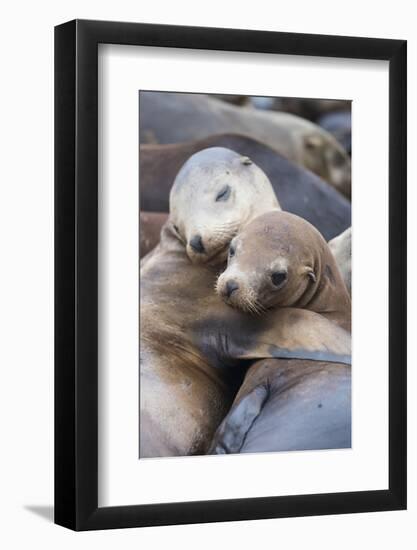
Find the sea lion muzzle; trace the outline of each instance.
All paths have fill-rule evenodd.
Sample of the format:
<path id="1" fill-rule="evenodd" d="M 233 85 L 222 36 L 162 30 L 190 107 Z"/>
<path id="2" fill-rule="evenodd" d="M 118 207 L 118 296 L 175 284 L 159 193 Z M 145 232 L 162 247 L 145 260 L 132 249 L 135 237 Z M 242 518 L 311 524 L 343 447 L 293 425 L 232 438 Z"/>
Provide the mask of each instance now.
<path id="1" fill-rule="evenodd" d="M 228 280 L 223 290 L 224 295 L 228 298 L 232 295 L 232 293 L 239 289 L 239 286 L 237 282 L 233 280 Z"/>
<path id="2" fill-rule="evenodd" d="M 205 247 L 204 247 L 202 239 L 200 235 L 195 235 L 190 239 L 189 244 L 191 248 L 192 248 L 194 252 L 202 254 L 205 253 Z"/>

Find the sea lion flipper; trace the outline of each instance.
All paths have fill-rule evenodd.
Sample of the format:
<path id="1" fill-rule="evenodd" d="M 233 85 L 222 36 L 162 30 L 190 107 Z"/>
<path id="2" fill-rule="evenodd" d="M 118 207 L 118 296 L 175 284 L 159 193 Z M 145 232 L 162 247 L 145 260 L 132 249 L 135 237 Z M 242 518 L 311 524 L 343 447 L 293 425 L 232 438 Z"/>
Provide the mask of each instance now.
<path id="1" fill-rule="evenodd" d="M 277 346 L 273 344 L 269 345 L 261 343 L 259 346 L 241 355 L 239 358 L 246 360 L 256 360 L 264 358 L 289 359 L 308 360 L 323 362 L 336 363 L 351 365 L 351 355 L 349 351 L 339 353 L 325 348 L 310 349 L 301 347 L 289 349 Z"/>
<path id="2" fill-rule="evenodd" d="M 351 336 L 349 332 L 315 312 L 293 308 L 287 308 L 270 313 L 269 326 L 263 330 L 252 334 L 251 338 L 242 338 L 241 334 L 232 333 L 228 341 L 228 351 L 231 356 L 240 360 L 254 360 L 266 358 L 294 359 L 323 361 L 347 364 L 351 364 Z"/>
<path id="3" fill-rule="evenodd" d="M 256 387 L 247 395 L 234 405 L 229 413 L 217 430 L 210 448 L 208 454 L 226 454 L 239 453 L 248 432 L 256 419 L 260 413 L 269 394 L 268 386 L 264 384 Z"/>

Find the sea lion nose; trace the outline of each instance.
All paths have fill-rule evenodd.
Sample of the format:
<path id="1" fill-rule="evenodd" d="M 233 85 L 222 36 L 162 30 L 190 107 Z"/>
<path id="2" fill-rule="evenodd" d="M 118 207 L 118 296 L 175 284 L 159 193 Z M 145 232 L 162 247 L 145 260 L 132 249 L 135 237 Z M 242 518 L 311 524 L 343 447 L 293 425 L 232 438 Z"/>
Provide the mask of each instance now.
<path id="1" fill-rule="evenodd" d="M 237 282 L 233 280 L 229 280 L 226 284 L 225 291 L 226 296 L 229 298 L 234 291 L 238 290 L 239 286 Z"/>
<path id="2" fill-rule="evenodd" d="M 200 235 L 194 235 L 189 242 L 189 244 L 194 251 L 198 253 L 204 253 L 205 249 Z"/>

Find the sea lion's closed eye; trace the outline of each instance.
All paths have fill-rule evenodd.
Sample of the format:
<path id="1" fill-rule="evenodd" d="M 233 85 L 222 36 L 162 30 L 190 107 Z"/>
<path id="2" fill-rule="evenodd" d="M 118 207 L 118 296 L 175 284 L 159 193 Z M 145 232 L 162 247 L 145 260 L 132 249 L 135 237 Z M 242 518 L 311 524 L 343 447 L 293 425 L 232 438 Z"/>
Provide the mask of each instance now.
<path id="1" fill-rule="evenodd" d="M 219 192 L 216 197 L 216 202 L 222 201 L 226 201 L 229 197 L 230 195 L 231 189 L 229 185 L 225 185 Z"/>

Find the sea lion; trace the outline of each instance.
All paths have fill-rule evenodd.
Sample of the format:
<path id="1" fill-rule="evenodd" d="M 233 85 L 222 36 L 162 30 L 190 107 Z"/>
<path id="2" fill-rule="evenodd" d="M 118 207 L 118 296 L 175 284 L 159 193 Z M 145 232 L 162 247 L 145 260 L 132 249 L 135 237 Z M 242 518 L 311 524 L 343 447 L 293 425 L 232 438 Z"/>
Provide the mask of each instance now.
<path id="1" fill-rule="evenodd" d="M 352 130 L 351 125 L 351 111 L 340 111 L 336 112 L 331 112 L 321 116 L 316 123 L 334 136 L 344 148 L 347 153 L 351 156 L 352 149 L 351 140 L 351 134 Z"/>
<path id="2" fill-rule="evenodd" d="M 335 258 L 344 281 L 349 292 L 351 294 L 351 243 L 352 228 L 350 227 L 343 232 L 343 233 L 331 240 L 328 244 Z"/>
<path id="3" fill-rule="evenodd" d="M 261 215 L 245 226 L 230 243 L 227 269 L 217 278 L 216 291 L 227 304 L 245 311 L 261 312 L 274 307 L 292 307 L 308 309 L 322 315 L 350 331 L 351 311 L 351 300 L 331 250 L 322 236 L 314 227 L 305 220 L 295 215 L 280 211 L 273 211 Z"/>
<path id="4" fill-rule="evenodd" d="M 241 95 L 221 94 L 214 94 L 210 96 L 210 97 L 238 106 L 243 107 L 252 105 L 250 96 Z"/>
<path id="5" fill-rule="evenodd" d="M 351 106 L 351 100 L 322 99 L 308 98 L 298 98 L 282 97 L 280 98 L 273 98 L 273 103 L 269 105 L 269 109 L 288 112 L 307 119 L 313 122 L 317 122 L 320 117 L 327 114 L 336 112 L 349 110 Z"/>
<path id="6" fill-rule="evenodd" d="M 248 371 L 235 399 L 231 410 L 216 432 L 209 453 L 219 454 L 290 451 L 351 448 L 351 369 L 348 365 L 316 361 L 275 359 L 267 359 L 254 363 Z"/>
<path id="7" fill-rule="evenodd" d="M 168 212 L 169 204 L 169 193 L 176 175 L 183 164 L 193 154 L 208 147 L 225 147 L 250 158 L 267 174 L 281 205 L 283 210 L 296 214 L 308 220 L 322 233 L 326 240 L 332 239 L 351 225 L 351 207 L 348 200 L 311 172 L 289 161 L 264 144 L 244 136 L 226 134 L 211 136 L 206 139 L 183 143 L 166 145 L 140 145 L 140 202 L 142 210 Z"/>
<path id="8" fill-rule="evenodd" d="M 168 218 L 168 214 L 163 212 L 148 212 L 140 211 L 140 217 L 139 221 L 140 227 L 139 235 L 140 239 L 139 254 L 140 258 L 144 257 L 147 254 L 159 243 L 161 230 Z"/>
<path id="9" fill-rule="evenodd" d="M 214 134 L 233 133 L 244 135 L 264 143 L 288 159 L 305 167 L 318 175 L 350 199 L 351 177 L 351 169 L 349 156 L 333 136 L 312 122 L 288 113 L 280 112 L 266 112 L 238 107 L 205 95 L 167 92 L 140 92 L 139 110 L 140 142 L 166 144 L 206 138 Z"/>
<path id="10" fill-rule="evenodd" d="M 280 210 L 279 202 L 274 194 L 269 180 L 266 175 L 250 158 L 224 148 L 212 147 L 201 151 L 191 156 L 183 166 L 177 176 L 170 193 L 170 218 L 180 238 L 184 242 L 189 258 L 194 262 L 204 263 L 215 259 L 216 263 L 226 259 L 228 246 L 232 237 L 245 225 L 260 214 L 269 211 Z"/>
<path id="11" fill-rule="evenodd" d="M 240 220 L 249 223 L 263 208 L 267 211 L 278 208 L 277 199 L 267 178 L 253 162 L 231 151 L 219 148 L 197 153 L 181 169 L 174 183 L 170 198 L 171 215 L 162 231 L 160 243 L 147 258 L 140 275 L 140 457 L 169 456 L 206 453 L 217 426 L 228 411 L 248 360 L 271 357 L 292 357 L 349 362 L 350 336 L 346 331 L 313 312 L 290 308 L 270 312 L 258 319 L 228 307 L 213 290 L 218 273 L 218 262 L 222 261 L 222 252 L 240 226 Z M 197 230 L 202 242 L 193 241 Z M 204 215 L 210 208 L 211 216 Z"/>
<path id="12" fill-rule="evenodd" d="M 243 452 L 254 452 L 351 447 L 351 427 L 350 404 L 351 380 L 350 366 L 298 359 L 289 361 L 280 359 L 258 361 L 249 368 L 231 410 L 216 432 L 209 452 L 217 454 Z M 308 222 L 285 212 L 266 213 L 254 220 L 231 242 L 227 270 L 219 277 L 216 287 L 217 292 L 227 304 L 244 311 L 261 313 L 275 307 L 292 307 L 305 308 L 317 313 L 346 330 L 350 330 L 351 308 L 350 299 L 332 253 L 322 237 Z"/>

